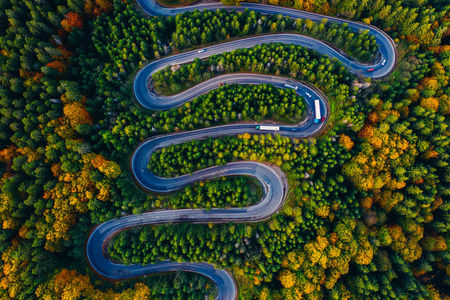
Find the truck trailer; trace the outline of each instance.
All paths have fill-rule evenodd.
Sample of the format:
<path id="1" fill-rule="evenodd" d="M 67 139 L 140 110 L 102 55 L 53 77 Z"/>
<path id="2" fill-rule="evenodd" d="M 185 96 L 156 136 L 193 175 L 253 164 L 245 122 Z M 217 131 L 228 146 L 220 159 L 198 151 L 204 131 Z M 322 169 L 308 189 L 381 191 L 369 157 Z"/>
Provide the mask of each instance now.
<path id="1" fill-rule="evenodd" d="M 285 89 L 286 88 L 290 88 L 293 89 L 297 91 L 298 90 L 298 86 L 294 86 L 289 84 L 284 84 Z"/>
<path id="2" fill-rule="evenodd" d="M 259 130 L 264 130 L 279 131 L 280 129 L 280 127 L 278 126 L 274 126 L 263 125 L 259 126 L 256 126 L 256 129 Z"/>
<path id="3" fill-rule="evenodd" d="M 321 119 L 320 105 L 320 101 L 319 100 L 315 100 L 315 118 L 314 122 L 318 124 Z"/>

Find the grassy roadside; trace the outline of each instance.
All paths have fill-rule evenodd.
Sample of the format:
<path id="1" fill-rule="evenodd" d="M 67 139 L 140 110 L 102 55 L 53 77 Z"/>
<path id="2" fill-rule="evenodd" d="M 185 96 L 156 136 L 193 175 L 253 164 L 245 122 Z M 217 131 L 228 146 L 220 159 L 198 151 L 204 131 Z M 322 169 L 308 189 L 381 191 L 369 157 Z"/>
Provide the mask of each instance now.
<path id="1" fill-rule="evenodd" d="M 408 46 L 405 42 L 401 40 L 398 44 L 397 49 L 397 56 L 398 54 L 397 64 L 394 69 L 392 73 L 387 77 L 382 80 L 388 82 L 395 79 L 401 72 L 400 68 L 397 67 L 402 63 L 404 58 L 405 58 L 408 51 Z"/>

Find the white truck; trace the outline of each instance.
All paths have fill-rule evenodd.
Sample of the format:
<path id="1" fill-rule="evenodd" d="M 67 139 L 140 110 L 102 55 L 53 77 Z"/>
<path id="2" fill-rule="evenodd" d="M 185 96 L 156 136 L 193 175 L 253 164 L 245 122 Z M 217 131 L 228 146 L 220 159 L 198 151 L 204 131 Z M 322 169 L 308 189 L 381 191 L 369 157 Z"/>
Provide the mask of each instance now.
<path id="1" fill-rule="evenodd" d="M 260 125 L 256 126 L 256 129 L 259 130 L 264 130 L 279 131 L 280 129 L 280 127 L 278 126 L 271 126 L 263 125 L 259 126 Z"/>
<path id="2" fill-rule="evenodd" d="M 321 119 L 320 104 L 319 100 L 316 100 L 314 101 L 315 105 L 315 118 L 314 122 L 318 124 Z"/>
<path id="3" fill-rule="evenodd" d="M 297 91 L 298 90 L 298 86 L 294 86 L 289 84 L 284 84 L 285 89 L 286 88 L 290 88 L 293 89 Z"/>

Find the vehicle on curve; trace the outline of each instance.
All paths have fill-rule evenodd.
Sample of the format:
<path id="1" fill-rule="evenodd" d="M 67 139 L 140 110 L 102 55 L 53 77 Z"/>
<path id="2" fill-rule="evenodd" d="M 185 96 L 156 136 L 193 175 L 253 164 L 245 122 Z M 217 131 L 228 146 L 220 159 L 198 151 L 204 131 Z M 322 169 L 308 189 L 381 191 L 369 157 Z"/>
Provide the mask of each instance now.
<path id="1" fill-rule="evenodd" d="M 305 92 L 305 95 L 309 97 L 310 98 L 311 98 L 311 94 L 310 94 L 307 92 Z"/>
<path id="2" fill-rule="evenodd" d="M 297 91 L 298 90 L 298 86 L 294 86 L 289 84 L 284 84 L 285 89 L 286 88 L 290 88 L 293 89 Z"/>
<path id="3" fill-rule="evenodd" d="M 376 69 L 372 68 L 370 68 L 366 70 L 368 71 L 366 72 L 372 72 Z"/>
<path id="4" fill-rule="evenodd" d="M 383 67 L 386 63 L 386 59 L 382 59 L 384 60 L 381 62 L 381 64 Z"/>
<path id="5" fill-rule="evenodd" d="M 315 106 L 315 118 L 314 123 L 319 123 L 319 122 L 321 119 L 320 105 L 320 101 L 319 100 L 315 100 L 314 102 Z"/>
<path id="6" fill-rule="evenodd" d="M 276 131 L 280 130 L 280 127 L 278 126 L 263 125 L 260 125 L 256 126 L 256 129 L 259 130 L 267 130 Z"/>
<path id="7" fill-rule="evenodd" d="M 197 53 L 201 53 L 206 52 L 206 49 L 202 49 L 197 51 L 199 52 Z"/>
<path id="8" fill-rule="evenodd" d="M 219 87 L 226 85 L 225 84 L 225 82 L 221 82 L 220 84 L 219 82 Z"/>
<path id="9" fill-rule="evenodd" d="M 298 128 L 292 128 L 291 131 L 293 132 L 298 131 Z"/>
<path id="10" fill-rule="evenodd" d="M 327 116 L 323 116 L 321 120 L 323 123 L 325 121 L 326 117 Z"/>

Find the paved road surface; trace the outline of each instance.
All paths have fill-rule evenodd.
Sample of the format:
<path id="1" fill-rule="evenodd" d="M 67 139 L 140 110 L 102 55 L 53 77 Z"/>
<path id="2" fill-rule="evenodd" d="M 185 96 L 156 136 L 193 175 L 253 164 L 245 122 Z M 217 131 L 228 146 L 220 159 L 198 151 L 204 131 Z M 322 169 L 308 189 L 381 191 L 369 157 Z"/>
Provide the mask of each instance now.
<path id="1" fill-rule="evenodd" d="M 234 124 L 160 136 L 144 141 L 134 152 L 131 163 L 133 173 L 138 183 L 147 190 L 161 193 L 174 191 L 196 182 L 223 176 L 240 175 L 252 176 L 259 180 L 264 190 L 264 195 L 260 202 L 247 208 L 215 209 L 208 211 L 200 209 L 163 210 L 111 220 L 96 227 L 90 234 L 86 247 L 88 261 L 96 273 L 108 279 L 119 280 L 163 272 L 180 271 L 194 272 L 208 277 L 217 285 L 219 292 L 217 299 L 237 299 L 238 295 L 237 287 L 232 276 L 227 271 L 215 269 L 213 265 L 205 263 L 181 263 L 166 261 L 150 265 L 123 265 L 113 262 L 106 253 L 107 242 L 116 234 L 122 230 L 136 226 L 174 222 L 216 223 L 231 222 L 256 222 L 268 219 L 283 205 L 288 189 L 286 176 L 279 168 L 256 162 L 237 162 L 205 169 L 192 174 L 173 178 L 161 178 L 150 172 L 146 166 L 153 152 L 170 145 L 182 143 L 195 139 L 201 139 L 246 133 L 257 134 L 270 132 L 255 129 L 255 124 Z M 295 81 L 280 77 L 254 74 L 237 74 L 218 76 L 196 86 L 180 94 L 170 97 L 163 97 L 148 90 L 147 81 L 153 73 L 169 65 L 191 62 L 196 57 L 205 58 L 211 55 L 264 43 L 277 42 L 300 45 L 316 50 L 331 57 L 337 57 L 352 72 L 375 78 L 383 77 L 390 73 L 394 67 L 396 59 L 396 52 L 393 42 L 386 34 L 372 27 L 331 17 L 326 18 L 340 23 L 347 22 L 352 29 L 368 29 L 377 39 L 383 59 L 387 59 L 383 67 L 380 62 L 371 66 L 354 63 L 320 41 L 307 37 L 294 34 L 280 34 L 249 38 L 207 47 L 205 52 L 191 51 L 163 58 L 144 67 L 137 75 L 134 82 L 134 93 L 138 102 L 147 109 L 161 110 L 173 108 L 216 88 L 220 82 L 246 84 L 254 84 L 269 83 L 281 88 L 286 83 L 298 86 L 297 93 L 304 97 L 308 105 L 307 118 L 301 123 L 294 126 L 282 126 L 277 133 L 284 136 L 302 138 L 315 135 L 323 128 L 323 122 L 315 123 L 312 110 L 314 100 L 319 99 L 322 115 L 329 115 L 326 100 L 318 91 Z M 306 18 L 316 21 L 321 20 L 323 16 L 296 10 L 273 6 L 248 3 L 242 3 L 241 7 L 233 8 L 239 11 L 247 8 L 265 13 L 278 13 L 295 18 Z M 137 0 L 150 15 L 173 15 L 187 10 L 200 9 L 215 9 L 224 7 L 219 3 L 198 5 L 174 9 L 163 8 L 150 0 Z M 365 70 L 372 67 L 376 68 L 374 72 L 369 73 Z"/>

